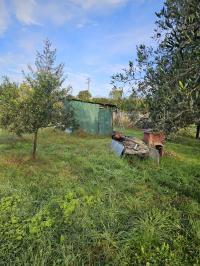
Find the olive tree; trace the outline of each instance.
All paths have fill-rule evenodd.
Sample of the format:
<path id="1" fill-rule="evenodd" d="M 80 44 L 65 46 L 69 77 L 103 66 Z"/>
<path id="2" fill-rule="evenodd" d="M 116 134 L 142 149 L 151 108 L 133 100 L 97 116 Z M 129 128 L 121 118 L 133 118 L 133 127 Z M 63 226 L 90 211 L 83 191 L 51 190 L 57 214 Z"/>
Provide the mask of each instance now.
<path id="1" fill-rule="evenodd" d="M 61 88 L 65 79 L 63 72 L 64 65 L 60 64 L 56 65 L 56 50 L 51 48 L 51 44 L 47 39 L 44 43 L 44 48 L 42 52 L 37 52 L 34 67 L 29 66 L 29 74 L 24 73 L 25 79 L 25 83 L 18 87 L 18 86 L 7 81 L 4 81 L 1 99 L 4 112 L 5 115 L 7 111 L 9 111 L 7 116 L 1 115 L 1 124 L 3 127 L 15 132 L 33 134 L 33 148 L 32 155 L 34 159 L 36 158 L 37 142 L 39 129 L 54 126 L 54 127 L 65 128 L 73 124 L 73 112 L 69 109 L 65 109 L 64 104 L 64 100 L 67 96 L 67 91 Z"/>
<path id="2" fill-rule="evenodd" d="M 0 85 L 0 126 L 10 131 L 12 131 L 19 135 L 23 132 L 23 129 L 21 123 L 21 119 L 19 119 L 20 105 L 20 91 L 18 86 L 15 82 L 11 82 L 8 77 L 3 77 L 3 81 Z"/>
<path id="3" fill-rule="evenodd" d="M 154 37 L 158 44 L 156 48 L 146 47 L 143 45 L 137 46 L 137 55 L 136 68 L 133 67 L 133 62 L 129 62 L 129 67 L 118 74 L 113 76 L 113 82 L 129 83 L 138 94 L 143 96 L 148 104 L 150 116 L 154 124 L 155 130 L 162 130 L 168 133 L 179 130 L 179 128 L 187 126 L 193 123 L 200 125 L 200 115 L 199 111 L 200 103 L 200 48 L 199 44 L 200 38 L 200 4 L 199 0 L 166 0 L 162 9 L 157 15 L 156 28 Z M 198 127 L 196 136 L 199 136 Z"/>

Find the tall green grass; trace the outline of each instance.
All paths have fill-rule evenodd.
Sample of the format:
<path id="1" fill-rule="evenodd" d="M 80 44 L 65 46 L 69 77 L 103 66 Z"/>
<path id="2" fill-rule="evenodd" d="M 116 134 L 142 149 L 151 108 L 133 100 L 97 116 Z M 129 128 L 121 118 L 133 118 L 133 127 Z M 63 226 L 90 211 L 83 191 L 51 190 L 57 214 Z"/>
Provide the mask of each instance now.
<path id="1" fill-rule="evenodd" d="M 34 161 L 30 160 L 31 136 L 25 136 L 21 139 L 5 132 L 0 132 L 0 265 L 142 265 L 200 265 L 200 146 L 200 142 L 187 137 L 180 136 L 166 144 L 167 153 L 158 167 L 151 160 L 121 159 L 110 151 L 111 139 L 102 137 L 70 135 L 48 129 L 40 132 L 39 139 L 38 159 Z M 140 132 L 129 130 L 128 135 L 142 136 Z"/>

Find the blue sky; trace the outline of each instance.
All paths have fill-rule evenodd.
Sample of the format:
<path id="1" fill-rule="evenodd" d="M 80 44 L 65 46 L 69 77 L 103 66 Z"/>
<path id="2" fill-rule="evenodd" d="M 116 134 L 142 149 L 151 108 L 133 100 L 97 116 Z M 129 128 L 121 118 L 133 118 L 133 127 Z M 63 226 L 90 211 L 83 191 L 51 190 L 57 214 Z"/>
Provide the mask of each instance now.
<path id="1" fill-rule="evenodd" d="M 7 75 L 13 80 L 20 82 L 23 80 L 22 69 L 27 70 L 27 64 L 33 64 L 36 50 L 40 50 L 44 39 L 49 38 L 53 45 L 57 50 L 57 61 L 65 63 L 65 71 L 68 77 L 66 81 L 66 85 L 72 85 L 73 89 L 73 94 L 76 95 L 79 91 L 87 88 L 86 81 L 87 77 L 91 77 L 91 92 L 93 96 L 108 96 L 111 87 L 110 82 L 110 78 L 112 74 L 119 71 L 126 66 L 129 60 L 134 60 L 136 53 L 136 45 L 141 43 L 152 44 L 153 29 L 155 28 L 155 12 L 160 10 L 163 5 L 163 0 L 0 0 L 0 75 Z"/>

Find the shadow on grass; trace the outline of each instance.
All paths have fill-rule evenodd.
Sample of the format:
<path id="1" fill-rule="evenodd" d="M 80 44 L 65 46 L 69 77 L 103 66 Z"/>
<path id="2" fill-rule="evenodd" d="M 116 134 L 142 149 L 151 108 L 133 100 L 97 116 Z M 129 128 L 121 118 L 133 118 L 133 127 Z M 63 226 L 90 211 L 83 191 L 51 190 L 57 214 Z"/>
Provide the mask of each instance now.
<path id="1" fill-rule="evenodd" d="M 27 142 L 31 142 L 31 139 L 26 139 L 28 138 L 21 136 L 23 137 L 21 137 L 14 135 L 7 135 L 9 136 L 2 135 L 4 136 L 0 136 L 0 145 L 2 144 L 9 145 L 13 145 L 19 143 L 19 142 L 23 143 Z"/>
<path id="2" fill-rule="evenodd" d="M 162 188 L 166 188 L 171 190 L 172 191 L 177 193 L 181 196 L 185 196 L 195 200 L 200 203 L 200 165 L 199 163 L 195 163 L 187 162 L 187 160 L 183 161 L 185 162 L 180 161 L 175 158 L 165 158 L 165 159 L 161 165 L 160 169 L 151 169 L 149 172 L 152 181 L 154 182 Z"/>
<path id="3" fill-rule="evenodd" d="M 176 144 L 180 144 L 186 146 L 190 146 L 195 148 L 199 148 L 200 151 L 200 139 L 196 139 L 191 137 L 177 136 L 176 138 L 168 139 L 168 142 L 171 144 L 175 143 Z"/>
<path id="4" fill-rule="evenodd" d="M 192 188 L 187 186 L 176 184 L 178 183 L 167 181 L 169 180 L 156 180 L 158 185 L 159 184 L 162 187 L 166 187 L 173 191 L 178 193 L 179 195 L 183 195 L 197 201 L 199 204 L 200 202 L 200 194 L 198 186 L 193 186 Z"/>

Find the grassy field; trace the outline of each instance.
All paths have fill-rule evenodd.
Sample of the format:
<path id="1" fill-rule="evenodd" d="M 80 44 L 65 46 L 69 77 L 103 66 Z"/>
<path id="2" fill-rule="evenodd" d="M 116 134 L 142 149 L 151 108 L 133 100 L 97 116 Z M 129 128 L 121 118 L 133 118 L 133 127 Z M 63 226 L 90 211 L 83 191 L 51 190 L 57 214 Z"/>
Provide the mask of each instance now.
<path id="1" fill-rule="evenodd" d="M 113 265 L 172 265 L 200 265 L 200 141 L 187 137 L 180 136 L 166 144 L 166 155 L 159 166 L 148 160 L 130 159 L 120 159 L 110 151 L 110 138 L 83 136 L 71 136 L 48 129 L 40 132 L 39 137 L 38 159 L 34 161 L 30 160 L 31 142 L 31 136 L 26 136 L 22 139 L 4 132 L 0 132 L 0 258 L 0 265 Z M 127 134 L 141 136 L 141 132 L 129 130 Z"/>

